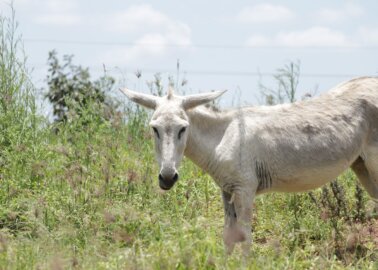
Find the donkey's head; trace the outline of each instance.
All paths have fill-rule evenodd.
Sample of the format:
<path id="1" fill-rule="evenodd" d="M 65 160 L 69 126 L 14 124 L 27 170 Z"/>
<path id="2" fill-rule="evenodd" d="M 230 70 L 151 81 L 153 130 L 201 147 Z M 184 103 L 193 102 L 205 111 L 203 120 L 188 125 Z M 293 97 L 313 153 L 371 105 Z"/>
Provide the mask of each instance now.
<path id="1" fill-rule="evenodd" d="M 187 141 L 190 127 L 189 119 L 186 112 L 188 110 L 211 101 L 222 95 L 226 91 L 222 91 L 186 96 L 180 96 L 174 95 L 172 89 L 170 89 L 168 95 L 163 97 L 159 97 L 151 95 L 139 93 L 126 89 L 121 90 L 131 100 L 147 108 L 155 110 L 152 116 L 150 123 L 155 136 L 155 143 L 156 155 L 160 170 L 158 178 L 160 187 L 165 190 L 169 190 L 179 178 L 177 169 L 179 166 L 183 156 Z"/>

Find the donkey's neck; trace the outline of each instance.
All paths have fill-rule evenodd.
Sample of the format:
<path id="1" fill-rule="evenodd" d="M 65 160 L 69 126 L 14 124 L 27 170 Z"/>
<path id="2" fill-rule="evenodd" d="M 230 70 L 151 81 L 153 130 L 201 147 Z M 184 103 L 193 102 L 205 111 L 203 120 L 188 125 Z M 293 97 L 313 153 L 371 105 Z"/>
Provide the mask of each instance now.
<path id="1" fill-rule="evenodd" d="M 217 112 L 201 107 L 190 110 L 187 114 L 190 122 L 190 130 L 186 148 L 185 151 L 185 155 L 201 168 L 211 174 L 212 168 L 212 160 L 213 162 L 216 148 L 220 143 L 229 124 L 232 118 L 227 112 Z"/>

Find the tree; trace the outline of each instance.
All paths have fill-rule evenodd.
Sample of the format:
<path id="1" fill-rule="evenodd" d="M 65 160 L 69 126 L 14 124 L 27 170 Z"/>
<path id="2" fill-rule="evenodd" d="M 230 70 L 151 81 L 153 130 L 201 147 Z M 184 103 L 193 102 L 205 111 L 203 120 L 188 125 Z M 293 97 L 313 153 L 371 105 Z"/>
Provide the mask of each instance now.
<path id="1" fill-rule="evenodd" d="M 97 113 L 104 119 L 109 120 L 117 107 L 112 99 L 105 94 L 111 90 L 115 82 L 113 78 L 106 75 L 92 82 L 88 68 L 83 68 L 72 63 L 73 55 L 63 55 L 63 64 L 60 64 L 56 51 L 50 51 L 48 59 L 48 68 L 47 83 L 49 88 L 46 96 L 53 106 L 53 113 L 57 122 L 65 122 L 72 117 L 81 116 L 83 111 L 94 104 L 100 107 Z"/>
<path id="2" fill-rule="evenodd" d="M 299 82 L 300 70 L 300 60 L 295 62 L 290 62 L 283 67 L 284 68 L 277 69 L 277 73 L 272 76 L 278 84 L 276 89 L 272 89 L 267 87 L 260 82 L 259 85 L 261 94 L 264 98 L 265 105 L 271 105 L 280 104 L 288 102 L 292 103 L 296 101 L 297 87 Z"/>

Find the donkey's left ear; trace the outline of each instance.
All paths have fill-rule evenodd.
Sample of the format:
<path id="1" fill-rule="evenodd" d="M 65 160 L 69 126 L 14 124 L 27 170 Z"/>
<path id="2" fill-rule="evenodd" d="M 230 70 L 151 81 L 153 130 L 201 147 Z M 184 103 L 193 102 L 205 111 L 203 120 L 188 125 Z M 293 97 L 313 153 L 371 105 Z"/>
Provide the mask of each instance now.
<path id="1" fill-rule="evenodd" d="M 151 95 L 140 93 L 124 88 L 125 89 L 119 89 L 121 92 L 125 94 L 128 98 L 134 102 L 143 106 L 150 109 L 155 109 L 157 105 L 159 98 L 159 97 Z"/>
<path id="2" fill-rule="evenodd" d="M 205 104 L 212 101 L 220 96 L 226 92 L 228 90 L 224 90 L 220 91 L 217 91 L 206 93 L 190 95 L 184 97 L 183 102 L 184 109 L 187 110 L 203 104 Z"/>

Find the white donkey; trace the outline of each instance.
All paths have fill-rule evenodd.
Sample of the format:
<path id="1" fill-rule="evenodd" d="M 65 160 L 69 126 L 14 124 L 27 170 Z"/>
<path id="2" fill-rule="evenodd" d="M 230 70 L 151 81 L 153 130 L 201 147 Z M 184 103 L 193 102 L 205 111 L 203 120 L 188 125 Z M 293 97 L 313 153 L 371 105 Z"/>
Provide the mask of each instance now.
<path id="1" fill-rule="evenodd" d="M 355 79 L 339 85 L 329 92 L 313 99 L 284 105 L 251 107 L 219 112 L 197 106 L 210 102 L 225 92 L 215 92 L 186 96 L 175 96 L 171 90 L 165 98 L 134 92 L 126 89 L 122 90 L 131 100 L 143 106 L 155 110 L 150 124 L 155 134 L 156 155 L 160 167 L 159 184 L 162 189 L 169 190 L 178 179 L 177 169 L 184 154 L 196 164 L 212 176 L 222 192 L 225 217 L 224 240 L 228 253 L 232 252 L 236 242 L 243 242 L 243 250 L 248 253 L 251 243 L 251 213 L 253 201 L 256 195 L 272 191 L 293 192 L 310 190 L 321 186 L 334 179 L 350 166 L 361 183 L 373 199 L 378 199 L 378 78 L 365 77 Z"/>

